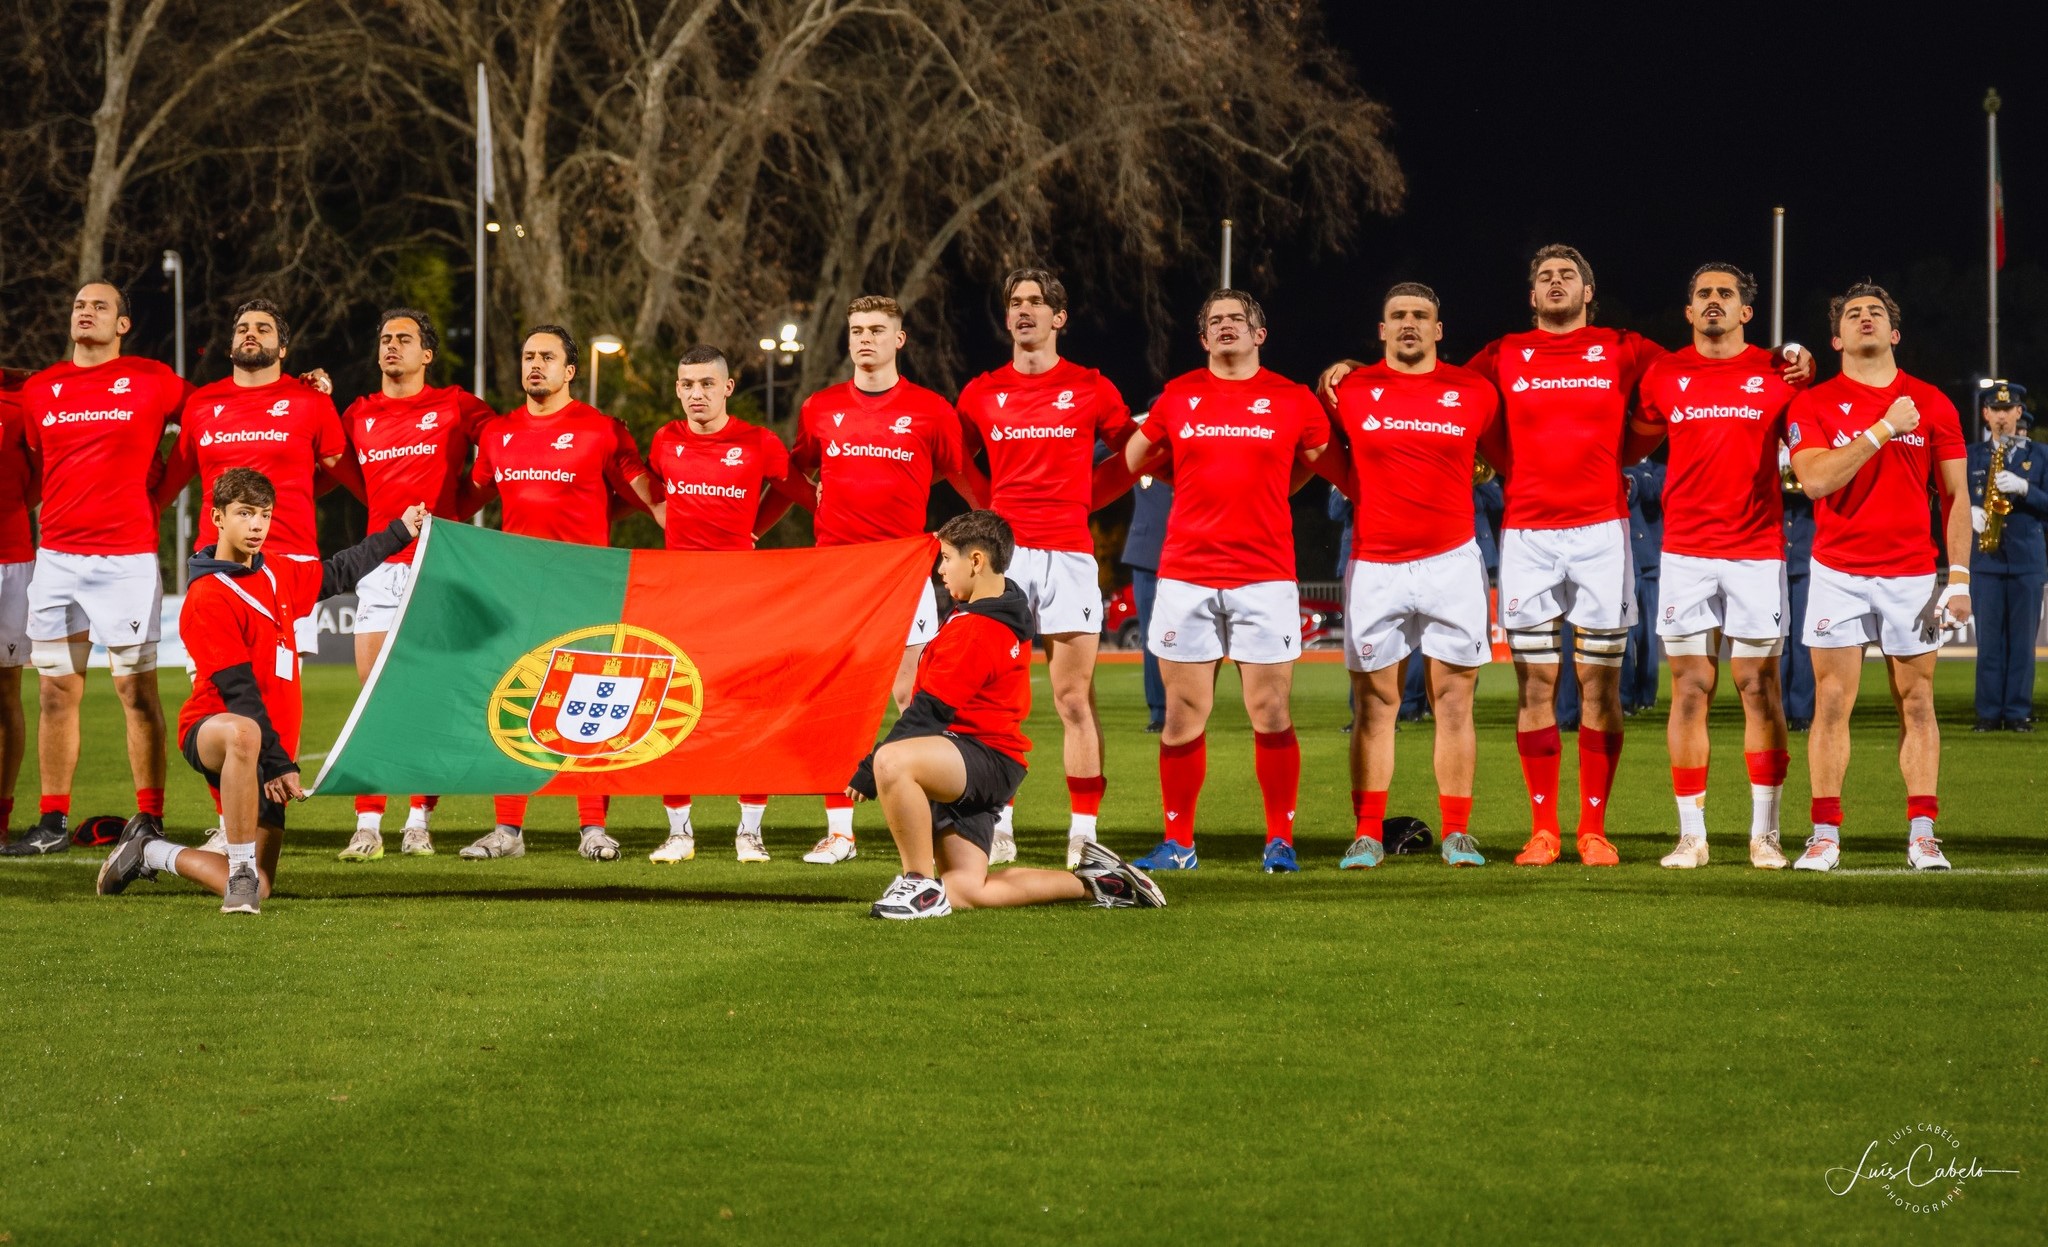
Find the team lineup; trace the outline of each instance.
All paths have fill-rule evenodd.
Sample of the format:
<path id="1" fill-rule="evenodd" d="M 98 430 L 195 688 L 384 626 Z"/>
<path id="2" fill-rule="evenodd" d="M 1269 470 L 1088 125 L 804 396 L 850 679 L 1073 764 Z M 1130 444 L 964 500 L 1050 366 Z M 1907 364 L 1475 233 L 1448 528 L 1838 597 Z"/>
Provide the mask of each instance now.
<path id="1" fill-rule="evenodd" d="M 1532 822 L 1515 864 L 1547 867 L 1565 853 L 1557 698 L 1567 648 L 1583 694 L 1574 854 L 1586 866 L 1616 866 L 1608 800 L 1623 744 L 1622 659 L 1638 615 L 1623 469 L 1663 447 L 1667 458 L 1658 637 L 1674 669 L 1668 737 L 1677 835 L 1664 867 L 1707 865 L 1708 710 L 1725 660 L 1743 706 L 1751 866 L 1825 873 L 1839 862 L 1850 730 L 1867 645 L 1881 650 L 1898 720 L 1908 866 L 1942 871 L 1933 672 L 1945 629 L 1969 621 L 1973 520 L 1960 415 L 1945 396 L 1896 365 L 1902 310 L 1881 286 L 1857 283 L 1830 304 L 1828 334 L 1840 371 L 1819 381 L 1812 352 L 1749 340 L 1756 282 L 1738 266 L 1706 263 L 1686 281 L 1687 343 L 1674 350 L 1597 322 L 1592 267 L 1573 247 L 1538 250 L 1528 270 L 1532 328 L 1497 339 L 1460 365 L 1439 358 L 1444 308 L 1428 285 L 1398 283 L 1379 302 L 1380 359 L 1335 363 L 1309 388 L 1261 366 L 1266 313 L 1244 290 L 1211 292 L 1196 319 L 1206 359 L 1136 416 L 1106 377 L 1059 354 L 1068 293 L 1050 270 L 1018 269 L 1001 286 L 1012 359 L 947 399 L 899 375 L 903 310 L 885 295 L 854 299 L 846 320 L 851 378 L 805 399 L 790 443 L 727 412 L 736 384 L 725 355 L 701 344 L 680 355 L 674 388 L 681 412 L 640 449 L 624 422 L 570 396 L 578 344 L 565 326 L 536 326 L 520 344 L 521 405 L 500 414 L 463 389 L 426 384 L 439 338 L 425 311 L 391 309 L 376 328 L 381 388 L 337 412 L 324 372 L 288 373 L 291 326 L 263 299 L 236 309 L 227 378 L 195 390 L 160 363 L 121 354 L 127 299 L 113 284 L 87 283 L 71 308 L 72 357 L 29 378 L 0 419 L 0 525 L 2 827 L 22 758 L 21 667 L 38 670 L 40 821 L 3 851 L 17 857 L 65 850 L 89 649 L 104 645 L 123 714 L 137 808 L 98 874 L 103 895 L 168 872 L 221 895 L 224 912 L 258 913 L 274 879 L 288 803 L 299 798 L 300 665 L 322 597 L 356 591 L 355 664 L 367 681 L 405 601 L 422 524 L 470 519 L 495 500 L 506 533 L 604 547 L 619 514 L 648 513 L 672 550 L 748 551 L 793 506 L 810 511 L 819 547 L 922 536 L 934 483 L 946 480 L 974 509 L 940 527 L 937 578 L 922 589 L 893 684 L 897 720 L 841 791 L 824 794 L 825 828 L 803 861 L 828 866 L 855 858 L 854 804 L 879 802 L 903 868 L 870 912 L 889 919 L 1074 899 L 1123 909 L 1165 904 L 1153 873 L 1198 868 L 1196 826 L 1219 663 L 1238 667 L 1264 814 L 1264 871 L 1299 870 L 1293 829 L 1302 765 L 1289 705 L 1301 638 L 1291 494 L 1322 475 L 1356 508 L 1342 614 L 1354 704 L 1349 763 L 1355 828 L 1341 868 L 1381 866 L 1405 664 L 1422 662 L 1432 711 L 1442 858 L 1456 868 L 1487 863 L 1471 828 L 1477 748 L 1472 700 L 1496 620 L 1474 527 L 1473 482 L 1496 473 L 1506 490 L 1496 596 L 1517 682 L 1516 741 Z M 1161 843 L 1128 864 L 1097 841 L 1105 758 L 1093 687 L 1103 603 L 1088 516 L 1147 477 L 1174 486 L 1146 639 L 1165 689 L 1159 752 Z M 172 740 L 214 791 L 222 825 L 199 849 L 164 836 L 166 730 L 155 677 L 162 605 L 157 517 L 196 478 L 203 505 L 179 632 L 196 673 Z M 1064 870 L 1019 868 L 1011 807 L 1027 770 L 1033 644 L 1043 644 L 1070 806 Z M 1793 853 L 1780 840 L 1789 750 L 1777 670 L 1788 643 L 1809 650 L 1816 689 L 1808 755 L 1811 833 Z M 1815 538 L 1803 636 L 1791 636 L 1782 508 L 1787 478 L 1813 502 Z M 324 559 L 315 536 L 315 498 L 340 486 L 366 504 L 368 537 Z M 479 861 L 524 855 L 527 797 L 498 796 L 493 824 L 459 852 Z M 656 864 L 694 858 L 693 794 L 668 793 Z M 618 860 L 605 797 L 576 797 L 582 857 Z M 344 861 L 382 858 L 387 797 L 362 796 Z M 736 857 L 765 863 L 764 794 L 740 793 Z M 430 855 L 435 795 L 410 794 L 399 850 Z"/>

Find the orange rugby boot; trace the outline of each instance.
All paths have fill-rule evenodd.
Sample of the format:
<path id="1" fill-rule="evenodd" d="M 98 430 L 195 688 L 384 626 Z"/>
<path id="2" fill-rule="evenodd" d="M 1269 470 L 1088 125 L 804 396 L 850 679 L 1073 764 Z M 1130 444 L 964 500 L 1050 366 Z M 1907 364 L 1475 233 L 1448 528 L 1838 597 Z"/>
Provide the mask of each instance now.
<path id="1" fill-rule="evenodd" d="M 1561 846 L 1559 836 L 1552 832 L 1537 829 L 1532 835 L 1522 851 L 1514 859 L 1516 864 L 1527 866 L 1548 866 L 1559 859 Z"/>
<path id="2" fill-rule="evenodd" d="M 1616 849 L 1604 835 L 1595 833 L 1578 836 L 1576 844 L 1578 856 L 1584 866 L 1619 866 L 1619 858 Z"/>

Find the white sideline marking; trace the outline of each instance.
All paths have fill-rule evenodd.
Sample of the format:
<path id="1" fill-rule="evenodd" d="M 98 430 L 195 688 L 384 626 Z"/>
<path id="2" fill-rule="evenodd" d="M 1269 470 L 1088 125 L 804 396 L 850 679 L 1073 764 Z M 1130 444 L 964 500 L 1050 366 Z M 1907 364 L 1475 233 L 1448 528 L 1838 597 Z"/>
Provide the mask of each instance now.
<path id="1" fill-rule="evenodd" d="M 2017 876 L 2037 876 L 2048 875 L 2048 867 L 1986 868 L 1954 868 L 1947 871 L 1922 871 L 1909 867 L 1867 867 L 1863 868 L 1839 868 L 1827 873 L 1839 875 L 1917 875 L 1921 874 L 1940 875 Z"/>

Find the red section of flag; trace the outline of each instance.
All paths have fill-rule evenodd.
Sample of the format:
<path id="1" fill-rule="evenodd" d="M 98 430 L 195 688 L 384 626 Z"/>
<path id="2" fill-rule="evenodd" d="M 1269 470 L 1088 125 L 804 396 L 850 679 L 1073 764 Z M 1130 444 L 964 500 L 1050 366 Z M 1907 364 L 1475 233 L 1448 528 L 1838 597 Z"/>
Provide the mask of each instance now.
<path id="1" fill-rule="evenodd" d="M 667 681 L 662 723 L 674 721 L 665 708 L 685 701 L 696 704 L 694 723 L 678 742 L 644 763 L 619 769 L 560 771 L 537 791 L 541 794 L 657 794 L 666 792 L 799 794 L 838 793 L 874 742 L 923 587 L 937 551 L 934 538 L 920 538 L 810 550 L 733 552 L 635 552 L 620 621 L 666 640 L 679 656 Z M 559 650 L 546 689 L 562 696 L 546 725 L 566 737 L 598 723 L 591 736 L 607 734 L 619 709 L 627 708 L 619 732 L 583 748 L 624 747 L 643 738 L 639 708 L 653 696 L 649 659 Z M 630 699 L 622 681 L 626 676 L 643 682 Z M 618 672 L 603 665 L 623 659 Z"/>

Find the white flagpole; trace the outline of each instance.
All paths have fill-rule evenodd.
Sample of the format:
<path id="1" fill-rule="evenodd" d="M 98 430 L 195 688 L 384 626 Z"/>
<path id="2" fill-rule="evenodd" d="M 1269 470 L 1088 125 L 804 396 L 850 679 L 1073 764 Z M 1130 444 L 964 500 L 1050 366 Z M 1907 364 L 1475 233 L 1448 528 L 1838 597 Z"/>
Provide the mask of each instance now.
<path id="1" fill-rule="evenodd" d="M 1785 342 L 1784 329 L 1784 293 L 1785 208 L 1780 206 L 1773 209 L 1773 253 L 1771 279 L 1771 330 L 1773 347 L 1781 346 Z"/>
<path id="2" fill-rule="evenodd" d="M 1232 283 L 1233 257 L 1233 234 L 1234 222 L 1227 217 L 1222 223 L 1221 288 L 1230 288 Z"/>
<path id="3" fill-rule="evenodd" d="M 487 312 L 487 207 L 495 199 L 495 185 L 488 81 L 485 63 L 477 64 L 477 118 L 474 283 L 475 316 L 474 325 L 474 375 L 473 392 L 479 397 L 485 396 L 487 348 L 486 326 Z"/>
<path id="4" fill-rule="evenodd" d="M 1997 236 L 1998 224 L 1998 188 L 1996 119 L 2001 103 L 2000 98 L 1995 89 L 1988 92 L 1983 105 L 1987 115 L 1987 237 L 1988 377 L 1999 377 L 1998 254 Z"/>

